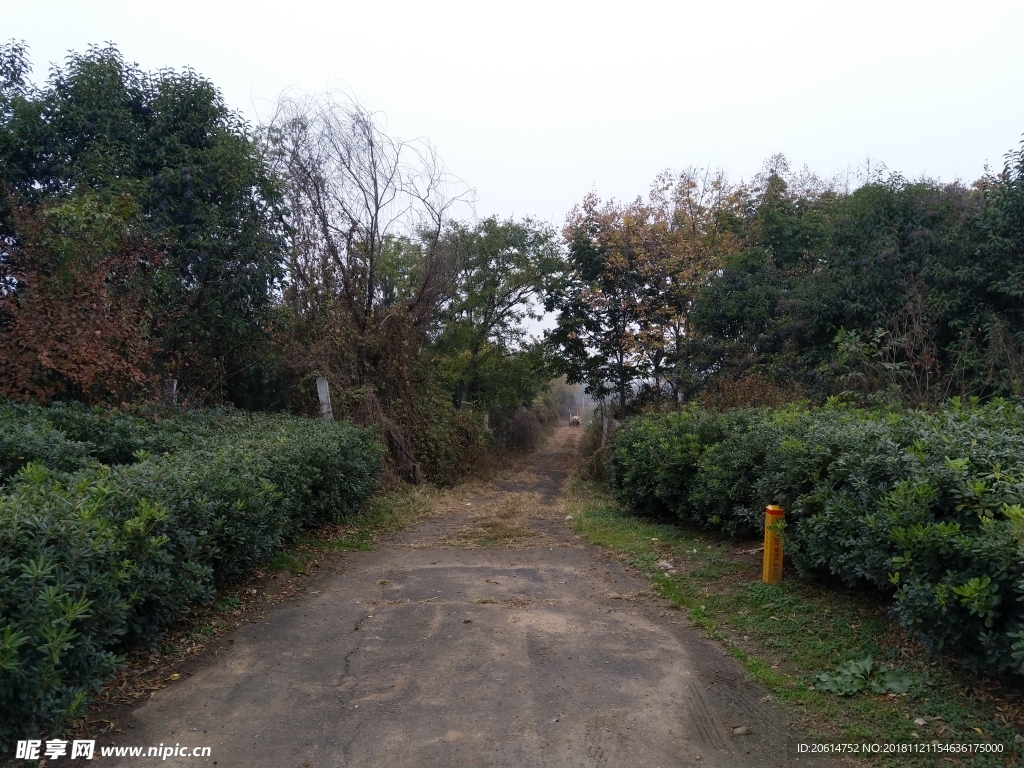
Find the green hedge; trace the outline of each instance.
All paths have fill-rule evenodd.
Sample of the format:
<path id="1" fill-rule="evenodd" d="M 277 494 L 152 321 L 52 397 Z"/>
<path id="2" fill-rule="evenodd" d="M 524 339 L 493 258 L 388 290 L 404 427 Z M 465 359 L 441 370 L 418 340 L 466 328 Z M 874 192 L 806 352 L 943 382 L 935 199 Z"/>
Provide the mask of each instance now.
<path id="1" fill-rule="evenodd" d="M 981 405 L 956 401 L 941 411 L 872 411 L 830 404 L 823 408 L 747 409 L 718 414 L 694 408 L 671 414 L 646 416 L 627 423 L 614 437 L 610 462 L 613 492 L 619 501 L 637 511 L 674 515 L 688 523 L 735 536 L 762 534 L 764 506 L 773 502 L 786 508 L 786 557 L 800 572 L 834 576 L 850 585 L 869 584 L 895 591 L 895 611 L 904 625 L 932 649 L 954 653 L 971 666 L 994 671 L 1024 672 L 1024 408 L 1002 401 Z"/>
<path id="2" fill-rule="evenodd" d="M 32 406 L 17 406 L 0 400 L 0 483 L 7 481 L 22 467 L 31 462 L 38 462 L 50 467 L 64 471 L 75 471 L 85 468 L 94 458 L 95 446 L 86 442 L 72 440 L 43 415 L 46 409 Z"/>
<path id="3" fill-rule="evenodd" d="M 8 481 L 20 467 L 35 461 L 51 469 L 72 472 L 103 464 L 123 464 L 136 462 L 135 454 L 142 449 L 161 453 L 177 450 L 209 436 L 211 430 L 209 423 L 221 417 L 229 422 L 232 411 L 171 412 L 171 418 L 160 418 L 160 410 L 149 410 L 134 414 L 112 409 L 90 409 L 78 403 L 55 403 L 48 407 L 0 401 L 0 483 Z"/>
<path id="4" fill-rule="evenodd" d="M 0 495 L 0 716 L 0 750 L 9 748 L 12 740 L 56 729 L 69 718 L 80 715 L 89 698 L 116 669 L 120 653 L 156 642 L 162 628 L 196 604 L 211 601 L 219 584 L 269 559 L 304 527 L 353 515 L 376 488 L 382 452 L 374 433 L 348 424 L 231 412 L 185 414 L 137 428 L 137 444 L 173 446 L 175 451 L 157 454 L 135 446 L 131 464 L 105 465 L 95 459 L 106 447 L 92 434 L 77 432 L 78 442 L 42 429 L 54 451 L 36 453 L 37 462 L 22 466 Z M 71 472 L 65 471 L 78 460 L 86 466 Z"/>

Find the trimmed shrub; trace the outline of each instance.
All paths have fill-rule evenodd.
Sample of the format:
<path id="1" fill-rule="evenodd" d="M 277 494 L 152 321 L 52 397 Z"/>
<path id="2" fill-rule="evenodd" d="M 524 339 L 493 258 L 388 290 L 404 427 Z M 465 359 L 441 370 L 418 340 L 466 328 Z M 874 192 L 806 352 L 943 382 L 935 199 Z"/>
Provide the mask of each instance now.
<path id="1" fill-rule="evenodd" d="M 932 649 L 952 652 L 973 667 L 1024 672 L 1024 512 L 1024 408 L 998 400 L 983 406 L 955 401 L 939 412 L 862 410 L 831 403 L 822 408 L 742 409 L 719 414 L 692 408 L 680 413 L 642 417 L 626 424 L 614 439 L 610 463 L 615 498 L 635 510 L 661 515 L 672 514 L 684 521 L 734 536 L 763 533 L 763 509 L 770 502 L 786 507 L 786 556 L 801 572 L 833 576 L 850 585 L 867 584 L 895 590 L 896 611 L 902 622 Z"/>
<path id="2" fill-rule="evenodd" d="M 0 497 L 0 712 L 0 750 L 7 751 L 17 738 L 40 733 L 82 713 L 89 697 L 118 668 L 117 652 L 131 607 L 130 572 L 122 563 L 129 553 L 117 526 L 97 513 L 98 490 L 94 487 L 54 487 L 43 468 L 30 464 L 13 494 Z M 135 526 L 144 528 L 148 510 L 141 510 Z"/>
<path id="3" fill-rule="evenodd" d="M 674 514 L 689 522 L 700 522 L 699 518 L 689 514 L 688 493 L 693 486 L 700 458 L 708 448 L 726 437 L 724 417 L 695 407 L 678 412 L 642 417 L 625 423 L 614 435 L 610 459 L 611 487 L 616 499 L 630 508 L 654 515 Z"/>
<path id="4" fill-rule="evenodd" d="M 43 416 L 44 408 L 16 406 L 0 401 L 0 484 L 6 481 L 22 467 L 32 462 L 39 462 L 58 470 L 73 472 L 84 468 L 89 465 L 95 446 L 71 440 Z"/>
<path id="5" fill-rule="evenodd" d="M 45 408 L 38 408 L 43 417 L 70 440 L 89 445 L 91 457 L 105 464 L 120 464 L 133 462 L 135 452 L 145 448 L 153 426 L 145 420 L 117 410 L 95 408 L 91 410 L 79 403 L 56 402 Z"/>
<path id="6" fill-rule="evenodd" d="M 109 466 L 96 463 L 72 473 L 30 462 L 19 470 L 0 497 L 0 713 L 0 750 L 23 734 L 53 731 L 69 718 L 81 715 L 90 697 L 116 669 L 121 652 L 154 643 L 164 627 L 194 605 L 212 600 L 218 585 L 271 558 L 304 527 L 351 516 L 376 489 L 382 450 L 373 432 L 342 423 L 228 412 L 175 417 L 153 428 L 145 439 L 180 446 L 188 444 L 184 425 L 195 419 L 200 440 L 169 454 L 134 452 L 135 463 Z"/>

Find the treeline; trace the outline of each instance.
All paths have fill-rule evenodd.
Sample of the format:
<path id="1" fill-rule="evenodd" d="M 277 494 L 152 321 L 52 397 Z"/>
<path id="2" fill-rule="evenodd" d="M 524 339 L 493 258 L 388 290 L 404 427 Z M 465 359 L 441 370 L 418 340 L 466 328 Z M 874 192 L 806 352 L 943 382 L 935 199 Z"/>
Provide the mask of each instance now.
<path id="1" fill-rule="evenodd" d="M 898 175 L 867 171 L 854 188 L 847 180 L 824 181 L 807 172 L 791 173 L 784 158 L 776 157 L 751 182 L 731 184 L 722 173 L 691 171 L 658 176 L 647 199 L 624 203 L 589 196 L 570 214 L 564 231 L 572 273 L 548 301 L 561 314 L 552 338 L 572 377 L 586 382 L 594 396 L 611 398 L 620 413 L 698 398 L 719 406 L 766 404 L 844 393 L 875 394 L 913 405 L 935 404 L 953 396 L 1019 396 L 1024 368 L 1024 151 L 1008 154 L 1004 170 L 970 184 L 910 181 Z"/>
<path id="2" fill-rule="evenodd" d="M 214 85 L 191 70 L 144 73 L 109 47 L 72 55 L 39 86 L 30 83 L 27 49 L 14 42 L 0 51 L 0 395 L 17 401 L 75 400 L 108 406 L 154 399 L 168 380 L 177 380 L 183 402 L 314 413 L 316 376 L 327 376 L 337 416 L 378 426 L 395 472 L 450 480 L 486 442 L 511 443 L 575 399 L 567 392 L 544 392 L 558 373 L 625 413 L 700 400 L 718 407 L 877 393 L 915 406 L 939 403 L 952 396 L 1017 396 L 1024 371 L 1024 152 L 1010 153 L 1000 173 L 987 173 L 970 185 L 907 179 L 875 169 L 853 180 L 823 180 L 773 157 L 753 180 L 734 184 L 721 172 L 661 173 L 647 197 L 624 203 L 590 194 L 568 216 L 561 235 L 538 221 L 471 217 L 472 191 L 446 171 L 431 144 L 397 139 L 359 104 L 325 95 L 284 94 L 267 125 L 250 127 L 228 108 Z M 544 308 L 559 318 L 542 343 L 528 338 L 525 325 Z"/>
<path id="3" fill-rule="evenodd" d="M 335 416 L 378 427 L 396 473 L 448 482 L 467 469 L 483 447 L 535 440 L 539 422 L 552 418 L 560 393 L 547 391 L 554 373 L 547 349 L 528 338 L 524 327 L 560 253 L 557 234 L 537 221 L 466 220 L 472 192 L 446 171 L 430 145 L 389 137 L 373 114 L 347 99 L 286 95 L 269 124 L 252 128 L 227 107 L 215 85 L 192 70 L 142 72 L 109 46 L 71 55 L 38 86 L 31 83 L 27 48 L 14 42 L 0 48 L 0 398 L 43 403 L 65 399 L 109 407 L 155 400 L 176 379 L 180 405 L 232 403 L 239 408 L 314 413 L 316 376 L 328 377 Z"/>

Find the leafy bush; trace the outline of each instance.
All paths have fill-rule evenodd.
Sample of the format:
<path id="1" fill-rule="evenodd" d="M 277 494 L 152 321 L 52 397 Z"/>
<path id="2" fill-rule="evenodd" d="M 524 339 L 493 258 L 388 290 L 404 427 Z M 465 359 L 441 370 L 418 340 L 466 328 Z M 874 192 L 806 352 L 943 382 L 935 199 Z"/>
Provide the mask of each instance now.
<path id="1" fill-rule="evenodd" d="M 50 422 L 37 413 L 27 413 L 25 409 L 0 402 L 0 483 L 7 480 L 22 467 L 34 461 L 62 471 L 75 471 L 87 467 L 94 449 L 92 445 L 71 440 Z M 44 411 L 38 408 L 34 411 Z"/>
<path id="2" fill-rule="evenodd" d="M 93 463 L 72 473 L 34 463 L 23 465 L 0 497 L 0 671 L 0 750 L 21 734 L 48 731 L 82 712 L 90 695 L 113 673 L 123 650 L 154 643 L 162 628 L 196 604 L 213 600 L 218 585 L 273 557 L 303 527 L 352 515 L 375 490 L 382 451 L 373 433 L 348 424 L 229 412 L 179 415 L 139 432 L 144 440 L 179 446 L 174 453 L 158 454 L 137 450 L 132 464 L 108 465 Z M 202 440 L 186 440 L 184 427 L 192 419 Z"/>
<path id="3" fill-rule="evenodd" d="M 78 403 L 54 403 L 49 407 L 0 401 L 0 482 L 7 480 L 21 467 L 34 461 L 52 469 L 70 472 L 78 471 L 96 463 L 117 464 L 134 462 L 135 451 L 156 446 L 162 451 L 173 447 L 162 439 L 154 422 L 119 411 L 98 408 L 90 409 Z"/>
<path id="4" fill-rule="evenodd" d="M 612 445 L 610 468 L 613 492 L 617 500 L 632 508 L 656 515 L 675 514 L 685 520 L 697 522 L 691 515 L 687 501 L 689 489 L 693 486 L 699 460 L 708 447 L 721 441 L 726 436 L 724 419 L 719 414 L 693 408 L 674 413 L 640 418 L 626 423 L 615 435 Z"/>
<path id="5" fill-rule="evenodd" d="M 763 507 L 773 502 L 786 508 L 786 557 L 802 572 L 834 576 L 848 584 L 895 588 L 896 611 L 903 624 L 933 649 L 952 652 L 974 667 L 1024 673 L 1024 511 L 1024 407 L 997 400 L 983 406 L 955 401 L 938 412 L 863 410 L 832 402 L 821 408 L 744 409 L 718 414 L 695 408 L 672 414 L 647 416 L 627 423 L 614 439 L 610 462 L 613 491 L 620 502 L 645 513 L 672 514 L 684 521 L 732 535 L 753 535 L 763 532 Z"/>
<path id="6" fill-rule="evenodd" d="M 145 447 L 153 428 L 150 422 L 118 410 L 87 408 L 82 404 L 57 402 L 46 408 L 37 408 L 50 423 L 70 440 L 91 445 L 91 455 L 104 464 L 132 463 L 135 452 Z"/>
<path id="7" fill-rule="evenodd" d="M 0 722 L 0 749 L 6 750 L 17 737 L 39 732 L 68 718 L 80 715 L 89 694 L 117 669 L 118 658 L 115 651 L 126 628 L 126 619 L 130 610 L 130 575 L 121 560 L 129 555 L 116 527 L 97 513 L 97 488 L 75 487 L 69 491 L 79 503 L 70 504 L 68 489 L 41 484 L 48 473 L 32 464 L 21 472 L 25 482 L 19 483 L 15 492 L 0 499 L 0 709 L 5 714 Z M 147 510 L 142 510 L 135 528 L 144 527 Z"/>
<path id="8" fill-rule="evenodd" d="M 439 485 L 451 485 L 469 473 L 490 446 L 483 424 L 482 414 L 471 410 L 457 410 L 453 407 L 447 394 L 437 389 L 426 389 L 420 399 L 411 407 L 408 415 L 416 453 L 427 478 Z"/>

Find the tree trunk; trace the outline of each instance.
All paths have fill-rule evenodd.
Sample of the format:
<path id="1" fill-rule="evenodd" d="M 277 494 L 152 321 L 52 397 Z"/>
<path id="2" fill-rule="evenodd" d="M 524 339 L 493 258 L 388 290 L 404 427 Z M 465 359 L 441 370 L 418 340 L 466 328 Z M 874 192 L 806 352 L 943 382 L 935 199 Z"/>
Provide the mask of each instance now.
<path id="1" fill-rule="evenodd" d="M 627 389 L 625 376 L 621 374 L 619 385 L 619 419 L 624 421 L 626 414 Z"/>

